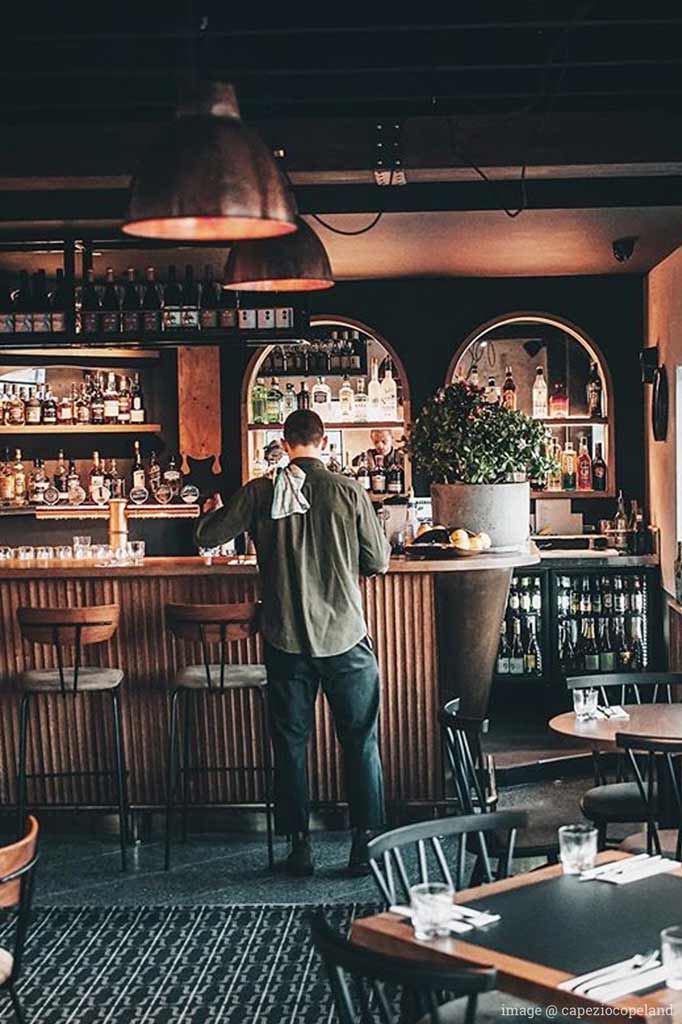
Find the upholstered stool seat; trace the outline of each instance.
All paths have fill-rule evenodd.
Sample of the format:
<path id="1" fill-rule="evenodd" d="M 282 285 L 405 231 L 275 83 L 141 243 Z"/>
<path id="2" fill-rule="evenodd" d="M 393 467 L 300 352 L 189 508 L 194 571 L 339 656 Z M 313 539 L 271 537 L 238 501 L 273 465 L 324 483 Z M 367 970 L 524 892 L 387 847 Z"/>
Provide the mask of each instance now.
<path id="1" fill-rule="evenodd" d="M 598 821 L 603 820 L 615 823 L 646 821 L 646 805 L 642 799 L 636 782 L 609 783 L 589 789 L 583 796 L 581 802 L 581 807 L 584 814 L 590 821 Z"/>
<path id="2" fill-rule="evenodd" d="M 204 664 L 188 665 L 178 671 L 174 680 L 174 685 L 179 688 L 196 689 L 204 689 L 214 688 L 219 692 L 221 688 L 221 664 L 210 664 L 208 668 Z M 224 665 L 222 685 L 224 689 L 253 688 L 260 688 L 267 685 L 267 673 L 264 665 Z M 210 673 L 210 684 L 208 677 Z"/>
<path id="3" fill-rule="evenodd" d="M 83 667 L 78 669 L 77 682 L 77 691 L 106 691 L 116 688 L 122 683 L 124 676 L 123 671 L 117 668 Z M 58 670 L 29 670 L 20 674 L 18 678 L 19 686 L 26 691 L 37 692 L 60 692 L 62 688 L 62 679 Z M 63 674 L 69 679 L 73 679 L 74 673 L 74 667 L 64 667 Z"/>

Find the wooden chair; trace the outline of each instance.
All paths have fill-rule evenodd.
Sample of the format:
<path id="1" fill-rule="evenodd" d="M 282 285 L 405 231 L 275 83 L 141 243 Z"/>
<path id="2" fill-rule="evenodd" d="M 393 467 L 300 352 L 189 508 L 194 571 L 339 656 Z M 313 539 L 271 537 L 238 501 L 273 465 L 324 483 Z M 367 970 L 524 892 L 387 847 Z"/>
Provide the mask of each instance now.
<path id="1" fill-rule="evenodd" d="M 28 819 L 25 835 L 12 845 L 0 848 L 0 910 L 14 913 L 14 936 L 12 950 L 0 948 L 0 989 L 8 993 L 19 1024 L 25 1024 L 26 1019 L 15 987 L 20 975 L 24 950 L 29 924 L 35 869 L 38 857 L 37 850 L 39 828 L 37 820 L 31 815 Z"/>
<path id="2" fill-rule="evenodd" d="M 39 696 L 44 698 L 77 699 L 96 693 L 108 693 L 111 699 L 115 758 L 114 771 L 95 769 L 90 775 L 115 776 L 122 869 L 127 870 L 128 814 L 127 778 L 120 706 L 120 688 L 125 674 L 118 668 L 82 665 L 83 648 L 110 640 L 116 632 L 119 622 L 119 608 L 117 604 L 74 608 L 44 608 L 18 607 L 17 616 L 23 640 L 28 643 L 52 647 L 57 668 L 26 670 L 19 674 L 18 682 L 23 694 L 20 708 L 19 759 L 17 778 L 17 835 L 22 834 L 26 811 L 26 788 L 28 779 L 41 777 L 41 773 L 26 773 L 29 710 L 32 699 Z M 58 772 L 49 777 L 78 777 L 83 772 Z M 66 655 L 69 651 L 73 652 L 72 663 Z"/>
<path id="3" fill-rule="evenodd" d="M 471 969 L 437 966 L 423 960 L 384 955 L 357 946 L 334 931 L 326 922 L 319 910 L 313 915 L 310 926 L 313 944 L 321 959 L 331 988 L 337 1017 L 341 1024 L 396 1024 L 407 1019 L 424 1024 L 444 1024 L 452 1019 L 453 1002 L 441 1004 L 440 993 L 447 992 L 450 999 L 467 998 L 466 1024 L 474 1024 L 478 994 L 491 991 L 496 986 L 495 968 Z M 409 1018 L 404 1012 L 409 1006 Z"/>
<path id="4" fill-rule="evenodd" d="M 596 750 L 593 755 L 595 785 L 585 792 L 581 800 L 581 808 L 584 815 L 598 827 L 598 846 L 602 850 L 606 846 L 608 825 L 647 821 L 647 804 L 642 798 L 636 782 L 625 777 L 623 758 L 618 758 L 615 782 L 608 782 L 603 765 L 603 759 Z M 682 673 L 648 672 L 644 673 L 609 673 L 566 677 L 566 685 L 569 690 L 594 688 L 598 690 L 601 704 L 608 707 L 612 703 L 672 703 L 673 689 L 682 685 Z"/>
<path id="5" fill-rule="evenodd" d="M 633 776 L 646 812 L 646 831 L 628 837 L 620 844 L 620 848 L 630 853 L 666 854 L 682 861 L 682 790 L 680 776 L 682 740 L 671 740 L 618 732 L 616 739 L 617 746 L 626 753 Z M 661 817 L 675 823 L 675 827 L 660 828 Z"/>
<path id="6" fill-rule="evenodd" d="M 255 771 L 261 775 L 265 800 L 268 858 L 271 869 L 273 865 L 273 821 L 272 774 L 266 700 L 267 673 L 264 665 L 229 663 L 229 646 L 258 634 L 260 622 L 260 603 L 238 603 L 216 605 L 193 605 L 171 604 L 166 606 L 166 624 L 177 640 L 201 646 L 202 661 L 180 669 L 175 676 L 172 689 L 168 749 L 165 861 L 166 870 L 170 869 L 172 818 L 178 778 L 182 779 L 182 819 L 183 839 L 187 839 L 189 785 L 191 776 L 204 772 L 242 772 Z M 256 767 L 240 765 L 211 765 L 193 766 L 190 762 L 190 740 L 193 710 L 200 695 L 219 698 L 241 690 L 252 691 L 260 707 L 263 754 L 263 764 Z M 183 736 L 181 765 L 179 746 L 179 703 L 183 703 Z M 217 647 L 217 659 L 212 657 Z"/>
<path id="7" fill-rule="evenodd" d="M 498 797 L 494 758 L 484 750 L 483 740 L 489 729 L 489 720 L 463 718 L 459 713 L 459 700 L 455 699 L 448 702 L 439 712 L 439 722 L 441 727 L 446 758 L 451 770 L 454 793 L 454 800 L 458 813 L 465 815 L 487 814 L 497 811 Z M 554 863 L 558 857 L 558 827 L 566 822 L 562 818 L 551 815 L 538 821 L 539 815 L 527 814 L 528 822 L 516 838 L 515 857 L 545 857 Z M 495 843 L 491 840 L 491 855 L 498 856 Z M 501 839 L 496 846 L 501 849 Z"/>

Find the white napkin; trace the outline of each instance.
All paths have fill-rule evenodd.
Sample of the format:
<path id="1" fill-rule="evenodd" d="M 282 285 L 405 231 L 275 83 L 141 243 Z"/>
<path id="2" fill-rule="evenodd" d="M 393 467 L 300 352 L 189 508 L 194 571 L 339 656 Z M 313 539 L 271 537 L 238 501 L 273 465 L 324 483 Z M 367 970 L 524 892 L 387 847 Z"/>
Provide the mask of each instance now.
<path id="1" fill-rule="evenodd" d="M 652 858 L 639 862 L 630 869 L 618 874 L 607 874 L 598 876 L 596 880 L 618 885 L 625 885 L 664 873 L 670 872 L 680 868 L 680 862 L 667 858 Z"/>
<path id="2" fill-rule="evenodd" d="M 601 720 L 629 720 L 630 716 L 621 705 L 612 705 L 606 710 L 598 708 L 596 713 L 596 717 Z"/>
<path id="3" fill-rule="evenodd" d="M 612 1000 L 650 988 L 659 987 L 666 982 L 666 968 L 659 965 L 648 970 L 633 973 L 619 980 L 608 982 L 602 986 L 591 988 L 588 994 L 588 998 L 604 1002 Z"/>
<path id="4" fill-rule="evenodd" d="M 306 479 L 306 474 L 298 465 L 290 464 L 286 467 L 277 469 L 274 479 L 271 512 L 271 519 L 276 520 L 283 519 L 295 514 L 306 514 L 311 505 L 301 491 Z"/>

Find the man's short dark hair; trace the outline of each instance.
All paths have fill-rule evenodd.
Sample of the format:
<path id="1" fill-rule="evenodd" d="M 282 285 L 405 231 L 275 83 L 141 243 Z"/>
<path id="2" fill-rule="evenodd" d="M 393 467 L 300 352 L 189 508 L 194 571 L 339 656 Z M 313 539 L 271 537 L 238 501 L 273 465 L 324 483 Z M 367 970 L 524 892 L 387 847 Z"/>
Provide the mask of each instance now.
<path id="1" fill-rule="evenodd" d="M 287 418 L 284 425 L 284 437 L 288 444 L 294 447 L 302 446 L 319 445 L 324 437 L 325 430 L 323 422 L 318 414 L 309 410 L 298 410 L 291 413 Z"/>

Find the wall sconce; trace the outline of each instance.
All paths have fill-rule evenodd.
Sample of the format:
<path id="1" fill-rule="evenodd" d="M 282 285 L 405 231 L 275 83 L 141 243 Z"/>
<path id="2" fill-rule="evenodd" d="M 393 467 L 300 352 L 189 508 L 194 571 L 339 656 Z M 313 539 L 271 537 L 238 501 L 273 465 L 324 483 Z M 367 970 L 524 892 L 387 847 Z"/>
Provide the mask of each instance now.
<path id="1" fill-rule="evenodd" d="M 669 393 L 667 373 L 664 365 L 659 366 L 658 357 L 658 346 L 652 346 L 643 350 L 640 354 L 641 380 L 645 384 L 653 384 L 651 407 L 651 428 L 655 441 L 666 441 L 669 409 Z"/>

